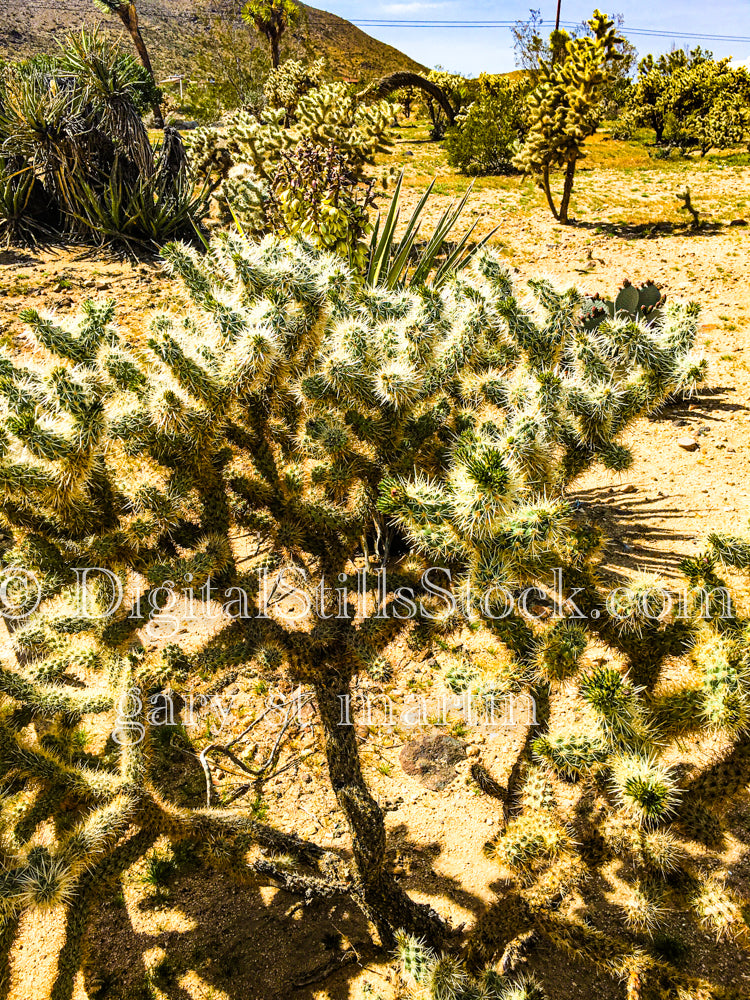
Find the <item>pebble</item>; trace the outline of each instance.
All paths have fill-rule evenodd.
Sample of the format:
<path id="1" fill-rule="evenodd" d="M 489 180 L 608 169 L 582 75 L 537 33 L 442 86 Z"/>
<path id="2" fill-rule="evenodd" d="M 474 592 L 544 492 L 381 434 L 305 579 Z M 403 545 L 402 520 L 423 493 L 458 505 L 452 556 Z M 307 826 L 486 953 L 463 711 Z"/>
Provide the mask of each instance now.
<path id="1" fill-rule="evenodd" d="M 682 437 L 677 440 L 677 445 L 684 450 L 691 452 L 699 449 L 699 445 L 697 441 L 689 437 Z"/>

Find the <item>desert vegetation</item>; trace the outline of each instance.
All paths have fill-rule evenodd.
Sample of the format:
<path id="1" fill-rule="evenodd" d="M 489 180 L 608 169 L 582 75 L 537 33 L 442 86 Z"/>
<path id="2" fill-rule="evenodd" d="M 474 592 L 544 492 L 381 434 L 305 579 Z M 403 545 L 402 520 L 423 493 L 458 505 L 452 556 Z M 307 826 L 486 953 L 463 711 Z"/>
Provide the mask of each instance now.
<path id="1" fill-rule="evenodd" d="M 404 62 L 356 80 L 339 78 L 312 45 L 312 13 L 290 0 L 207 11 L 200 28 L 220 47 L 242 36 L 253 58 L 170 95 L 151 62 L 151 40 L 134 4 L 106 4 L 128 33 L 79 25 L 46 52 L 6 61 L 0 69 L 0 319 L 0 606 L 5 626 L 0 669 L 1 995 L 12 999 L 366 997 L 388 1000 L 565 1000 L 598 994 L 610 1000 L 728 1000 L 750 996 L 746 980 L 750 895 L 750 537 L 744 529 L 747 375 L 740 282 L 745 270 L 750 87 L 748 72 L 699 48 L 638 58 L 622 21 L 597 11 L 577 30 L 542 35 L 537 13 L 515 27 L 519 72 L 466 78 Z"/>

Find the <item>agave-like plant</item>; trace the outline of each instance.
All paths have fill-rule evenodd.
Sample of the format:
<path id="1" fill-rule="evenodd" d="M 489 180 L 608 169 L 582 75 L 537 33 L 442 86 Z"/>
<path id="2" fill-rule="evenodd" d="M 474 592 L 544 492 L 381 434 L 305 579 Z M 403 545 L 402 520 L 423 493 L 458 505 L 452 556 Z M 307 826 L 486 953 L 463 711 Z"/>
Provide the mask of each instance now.
<path id="1" fill-rule="evenodd" d="M 464 269 L 497 231 L 497 227 L 479 241 L 471 244 L 470 239 L 477 225 L 476 221 L 454 245 L 448 244 L 448 239 L 455 228 L 471 195 L 473 182 L 458 203 L 452 203 L 444 212 L 427 240 L 419 242 L 422 215 L 435 185 L 434 179 L 423 194 L 408 221 L 400 239 L 396 240 L 396 232 L 401 216 L 401 194 L 404 176 L 402 172 L 398 179 L 384 221 L 378 216 L 370 241 L 366 272 L 366 284 L 392 289 L 429 283 L 435 289 L 442 286 L 448 278 Z"/>

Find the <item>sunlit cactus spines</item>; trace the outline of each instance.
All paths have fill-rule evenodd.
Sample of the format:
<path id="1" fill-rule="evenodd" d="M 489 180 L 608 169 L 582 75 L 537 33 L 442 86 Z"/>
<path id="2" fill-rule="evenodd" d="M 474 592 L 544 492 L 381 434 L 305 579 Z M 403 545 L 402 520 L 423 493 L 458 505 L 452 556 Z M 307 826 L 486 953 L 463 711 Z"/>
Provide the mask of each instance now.
<path id="1" fill-rule="evenodd" d="M 670 819 L 676 812 L 680 796 L 674 777 L 667 767 L 654 759 L 637 755 L 623 755 L 614 761 L 612 769 L 614 791 L 623 808 L 633 816 L 640 825 L 649 826 L 658 824 Z"/>
<path id="2" fill-rule="evenodd" d="M 739 936 L 747 937 L 747 925 L 742 913 L 743 901 L 732 892 L 720 878 L 700 878 L 690 903 L 704 925 L 718 940 L 735 938 Z"/>
<path id="3" fill-rule="evenodd" d="M 491 856 L 501 864 L 527 877 L 535 871 L 548 865 L 561 855 L 569 853 L 572 847 L 572 839 L 568 830 L 546 809 L 535 811 L 530 810 L 510 822 L 501 836 L 494 843 L 490 851 Z"/>
<path id="4" fill-rule="evenodd" d="M 605 738 L 594 727 L 594 731 L 588 730 L 552 733 L 536 737 L 532 744 L 533 754 L 540 763 L 546 765 L 566 780 L 574 781 L 592 771 L 608 758 L 609 752 Z"/>
<path id="5" fill-rule="evenodd" d="M 699 617 L 697 587 L 716 575 L 718 556 L 693 561 L 688 624 L 672 613 L 654 625 L 637 601 L 659 590 L 659 581 L 636 582 L 634 598 L 608 608 L 601 577 L 602 533 L 573 494 L 583 471 L 625 467 L 623 436 L 634 420 L 682 391 L 696 331 L 696 311 L 669 305 L 655 318 L 611 318 L 587 329 L 583 294 L 534 281 L 529 300 L 498 257 L 486 249 L 441 288 L 371 288 L 341 258 L 306 243 L 225 233 L 202 254 L 181 244 L 168 247 L 164 262 L 191 302 L 185 316 L 170 310 L 145 319 L 136 335 L 119 329 L 115 306 L 88 306 L 80 322 L 27 313 L 31 352 L 4 352 L 0 368 L 4 435 L 0 477 L 4 565 L 32 567 L 41 584 L 40 607 L 12 632 L 13 656 L 1 665 L 0 763 L 17 783 L 3 903 L 10 921 L 38 905 L 68 908 L 66 955 L 78 956 L 89 913 L 128 866 L 148 855 L 157 839 L 199 845 L 201 862 L 243 879 L 265 879 L 305 898 L 341 896 L 360 908 L 387 950 L 400 940 L 411 987 L 423 996 L 538 998 L 538 987 L 497 967 L 506 946 L 531 930 L 606 972 L 669 975 L 673 995 L 685 985 L 636 945 L 698 880 L 684 845 L 724 827 L 722 795 L 739 796 L 750 772 L 744 724 L 735 708 L 745 697 L 743 622 Z M 417 652 L 466 628 L 472 640 L 441 674 L 451 694 L 474 694 L 482 707 L 513 694 L 524 708 L 515 717 L 528 733 L 512 773 L 503 778 L 475 760 L 466 777 L 476 795 L 492 797 L 499 828 L 493 838 L 503 880 L 497 903 L 469 934 L 464 963 L 443 916 L 412 898 L 391 870 L 383 812 L 367 786 L 355 727 L 339 726 L 341 704 L 357 687 L 398 685 L 400 667 L 388 649 L 395 640 Z M 248 798 L 224 807 L 208 789 L 206 809 L 176 804 L 158 786 L 161 739 L 148 717 L 147 697 L 198 678 L 209 691 L 250 678 L 258 686 L 286 682 L 312 698 L 339 810 L 348 824 L 352 856 L 284 831 L 271 802 L 262 821 Z M 178 636 L 153 646 L 142 639 L 133 601 L 164 609 L 170 580 L 178 596 L 206 585 L 243 589 L 250 611 L 213 636 Z M 570 915 L 586 879 L 613 858 L 624 866 L 633 894 L 622 942 Z M 269 597 L 275 572 L 302 565 L 309 571 L 299 593 L 322 596 L 323 608 L 292 627 Z M 349 615 L 337 616 L 339 597 L 320 583 L 365 572 L 367 600 L 380 599 L 374 570 L 387 566 L 390 581 L 383 618 L 359 616 L 353 595 L 341 599 Z M 727 752 L 692 775 L 671 770 L 677 740 L 691 731 L 712 732 Z M 422 574 L 427 567 L 450 569 L 466 607 L 426 595 Z M 435 617 L 414 622 L 396 616 L 395 586 L 412 587 Z M 90 588 L 88 610 L 77 602 L 75 567 L 95 565 L 113 574 Z M 70 823 L 41 846 L 39 831 L 63 801 Z M 552 594 L 553 574 L 562 571 L 582 613 Z M 688 673 L 672 684 L 668 660 L 685 653 Z M 107 615 L 114 580 L 123 587 L 123 606 Z M 113 733 L 106 750 L 85 734 L 106 728 Z"/>

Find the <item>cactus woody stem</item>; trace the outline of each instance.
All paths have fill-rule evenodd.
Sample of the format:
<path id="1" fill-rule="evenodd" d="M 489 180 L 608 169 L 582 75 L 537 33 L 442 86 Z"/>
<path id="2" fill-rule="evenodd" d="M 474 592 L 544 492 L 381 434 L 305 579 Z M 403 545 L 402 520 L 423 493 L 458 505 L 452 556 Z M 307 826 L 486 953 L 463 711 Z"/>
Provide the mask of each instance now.
<path id="1" fill-rule="evenodd" d="M 370 793 L 362 775 L 354 726 L 341 724 L 341 706 L 348 704 L 350 689 L 348 678 L 332 672 L 314 683 L 314 690 L 325 734 L 326 753 L 331 784 L 351 830 L 355 872 L 358 884 L 355 890 L 360 907 L 376 928 L 383 946 L 391 948 L 395 945 L 397 928 L 426 938 L 438 946 L 447 937 L 448 927 L 439 915 L 430 907 L 415 902 L 400 887 L 385 866 L 386 833 L 382 810 Z"/>

